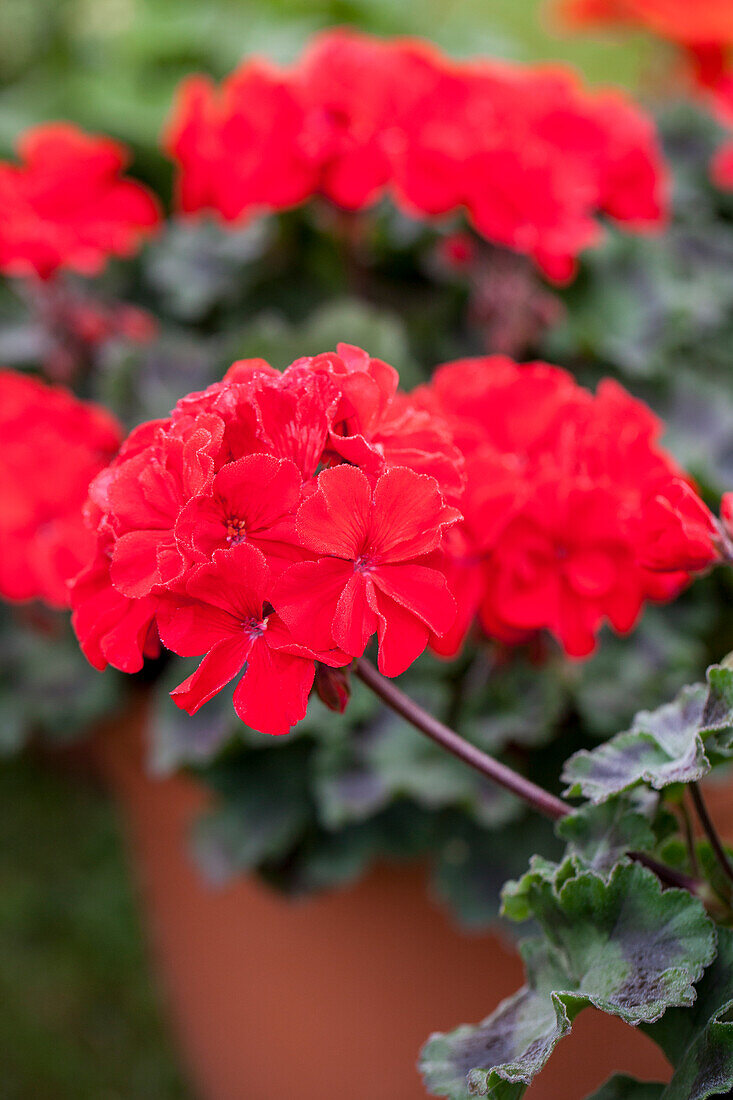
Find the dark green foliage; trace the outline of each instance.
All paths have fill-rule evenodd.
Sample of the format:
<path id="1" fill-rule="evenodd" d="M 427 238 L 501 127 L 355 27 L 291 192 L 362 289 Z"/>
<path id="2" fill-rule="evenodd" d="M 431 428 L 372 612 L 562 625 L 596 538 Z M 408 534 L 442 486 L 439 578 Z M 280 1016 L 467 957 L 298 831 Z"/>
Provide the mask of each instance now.
<path id="1" fill-rule="evenodd" d="M 114 708 L 122 697 L 121 678 L 111 670 L 102 676 L 90 667 L 81 653 L 70 629 L 67 616 L 44 609 L 32 607 L 13 609 L 0 604 L 0 757 L 20 749 L 34 733 L 56 743 L 67 743 L 84 735 L 94 723 Z"/>
<path id="2" fill-rule="evenodd" d="M 619 734 L 597 748 L 576 753 L 566 764 L 562 777 L 569 784 L 566 794 L 585 797 L 596 803 L 645 781 L 657 790 L 676 783 L 696 782 L 709 772 L 712 758 L 730 756 L 733 733 L 733 670 L 721 665 L 708 668 L 708 683 L 684 687 L 675 700 L 652 711 L 638 714 L 629 730 Z"/>
<path id="3" fill-rule="evenodd" d="M 432 1037 L 422 1053 L 421 1066 L 428 1088 L 437 1095 L 463 1100 L 473 1096 L 487 1096 L 499 1100 L 515 1100 L 543 1067 L 558 1042 L 570 1029 L 575 1016 L 589 1004 L 635 1025 L 658 1020 L 670 1006 L 689 1006 L 695 998 L 694 984 L 715 956 L 715 929 L 698 901 L 682 890 L 663 890 L 654 874 L 636 864 L 618 864 L 606 880 L 569 860 L 555 868 L 539 860 L 525 878 L 505 891 L 505 907 L 523 919 L 533 917 L 540 926 L 542 937 L 527 941 L 522 949 L 527 972 L 527 986 L 502 1004 L 483 1024 Z"/>
<path id="4" fill-rule="evenodd" d="M 648 817 L 639 811 L 629 799 L 620 797 L 611 799 L 599 805 L 587 804 L 557 823 L 556 829 L 559 837 L 566 841 L 569 853 L 576 856 L 591 869 L 602 874 L 608 873 L 629 850 L 649 851 L 655 847 L 656 838 Z"/>
<path id="5" fill-rule="evenodd" d="M 660 1100 L 707 1100 L 711 1097 L 729 1096 L 733 1090 L 733 933 L 725 928 L 718 931 L 718 955 L 697 987 L 697 999 L 692 1008 L 684 1011 L 676 1009 L 666 1014 L 662 1020 L 645 1030 L 663 1050 L 675 1070 L 671 1082 L 660 1094 Z"/>

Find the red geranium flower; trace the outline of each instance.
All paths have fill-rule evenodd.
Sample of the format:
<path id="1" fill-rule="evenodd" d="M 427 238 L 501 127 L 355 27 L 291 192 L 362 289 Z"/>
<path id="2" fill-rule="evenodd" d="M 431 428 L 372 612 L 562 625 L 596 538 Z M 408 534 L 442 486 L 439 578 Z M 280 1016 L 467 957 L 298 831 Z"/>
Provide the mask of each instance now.
<path id="1" fill-rule="evenodd" d="M 103 408 L 77 400 L 70 391 L 12 371 L 0 371 L 0 590 L 0 597 L 15 601 L 42 599 L 56 608 L 69 605 L 68 583 L 94 555 L 94 538 L 85 526 L 82 510 L 91 480 L 112 457 L 120 443 L 121 431 L 114 419 Z"/>
<path id="2" fill-rule="evenodd" d="M 571 657 L 584 657 L 594 650 L 596 632 L 605 618 L 622 634 L 631 629 L 639 615 L 644 597 L 643 581 L 635 567 L 635 549 L 623 535 L 618 522 L 618 502 L 612 491 L 597 486 L 585 487 L 552 479 L 536 487 L 529 502 L 505 529 L 487 570 L 488 586 L 485 609 L 488 629 L 496 629 L 497 622 L 506 624 L 511 631 L 533 632 L 544 627 L 553 632 Z"/>
<path id="3" fill-rule="evenodd" d="M 442 638 L 430 640 L 435 652 L 451 656 L 458 651 L 475 617 L 487 634 L 510 644 L 527 639 L 538 630 L 552 631 L 568 654 L 583 657 L 593 650 L 598 629 L 608 620 L 620 633 L 631 629 L 646 599 L 666 599 L 676 594 L 688 579 L 683 560 L 667 574 L 652 573 L 639 558 L 639 533 L 651 487 L 679 474 L 673 460 L 657 445 L 662 425 L 649 409 L 611 381 L 601 382 L 595 395 L 579 387 L 568 373 L 544 363 L 519 365 L 501 356 L 459 361 L 441 367 L 416 397 L 443 417 L 465 457 L 467 485 L 460 502 L 464 519 L 443 543 L 443 569 L 460 605 L 455 627 Z"/>
<path id="4" fill-rule="evenodd" d="M 292 461 L 265 454 L 252 454 L 228 463 L 216 474 L 209 492 L 195 496 L 181 509 L 175 524 L 175 538 L 193 560 L 210 560 L 215 550 L 233 547 L 245 541 L 259 549 L 265 556 L 271 568 L 281 568 L 301 556 L 295 549 L 296 538 L 294 512 L 300 499 L 302 481 L 298 469 Z"/>
<path id="5" fill-rule="evenodd" d="M 4 212 L 0 225 L 0 269 L 9 275 L 49 278 L 62 266 L 89 275 L 98 273 L 111 255 L 128 256 L 134 252 L 142 238 L 156 227 L 160 217 L 156 201 L 146 187 L 120 176 L 127 159 L 124 148 L 106 137 L 92 137 L 69 123 L 52 123 L 26 131 L 18 143 L 21 165 L 0 164 L 0 207 Z"/>
<path id="6" fill-rule="evenodd" d="M 281 577 L 273 595 L 274 606 L 299 641 L 317 651 L 338 646 L 353 657 L 362 655 L 372 634 L 379 633 L 379 669 L 390 677 L 401 674 L 425 648 L 430 631 L 440 635 L 450 628 L 457 611 L 443 575 L 425 559 L 439 544 L 443 530 L 461 518 L 456 510 L 445 505 L 435 480 L 402 468 L 393 468 L 380 476 L 373 487 L 366 476 L 355 467 L 341 466 L 320 473 L 317 490 L 298 509 L 296 523 L 301 545 L 319 558 L 291 566 Z"/>
<path id="7" fill-rule="evenodd" d="M 325 354 L 297 362 L 317 373 L 324 373 L 341 392 L 341 400 L 336 410 L 329 438 L 329 449 L 339 458 L 358 466 L 371 476 L 376 476 L 392 466 L 405 466 L 433 477 L 438 481 L 444 494 L 453 497 L 460 495 L 463 488 L 463 461 L 460 451 L 455 447 L 447 425 L 437 416 L 417 407 L 409 396 L 398 392 L 399 375 L 394 368 L 351 345 L 338 344 L 337 355 Z"/>
<path id="8" fill-rule="evenodd" d="M 301 147 L 306 114 L 294 89 L 291 76 L 268 62 L 254 59 L 227 77 L 219 93 L 207 77 L 191 76 L 181 85 L 173 115 L 164 138 L 165 148 L 181 167 L 178 185 L 179 201 L 183 212 L 214 211 L 226 221 L 242 220 L 256 210 L 279 210 L 303 201 L 314 189 L 317 179 L 317 166 Z"/>
<path id="9" fill-rule="evenodd" d="M 437 480 L 397 463 L 436 468 L 456 493 L 461 483 L 461 459 L 440 419 L 397 392 L 397 372 L 360 350 L 343 345 L 337 355 L 298 360 L 281 374 L 260 359 L 235 362 L 222 382 L 182 399 L 167 419 L 142 425 L 129 436 L 112 465 L 94 478 L 86 511 L 89 527 L 96 532 L 96 556 L 73 586 L 73 622 L 85 653 L 97 668 L 109 662 L 126 671 L 137 671 L 161 640 L 181 655 L 206 654 L 199 670 L 175 696 L 188 710 L 199 707 L 247 665 L 248 671 L 235 696 L 238 713 L 257 729 L 282 733 L 301 717 L 314 676 L 314 662 L 336 667 L 349 662 L 365 630 L 379 633 L 381 666 L 392 675 L 406 668 L 424 647 L 430 633 L 443 634 L 456 614 L 438 553 L 444 531 L 461 516 L 445 504 Z M 320 606 L 321 593 L 296 571 L 313 567 L 332 576 L 327 598 L 333 605 L 327 629 L 322 629 L 326 605 Z M 321 676 L 321 690 L 332 699 L 344 699 L 345 686 Z M 343 462 L 339 446 L 354 447 L 351 462 L 363 462 L 366 472 Z M 333 587 L 336 570 L 344 572 L 342 601 Z M 349 536 L 359 554 L 347 562 Z M 411 425 L 402 441 L 394 424 Z M 350 652 L 341 650 L 341 637 L 349 639 Z M 333 506 L 337 512 L 333 525 L 326 515 Z M 287 610 L 289 592 L 298 608 Z"/>
<path id="10" fill-rule="evenodd" d="M 266 609 L 272 581 L 264 556 L 251 545 L 244 543 L 227 550 L 215 551 L 212 563 L 199 567 L 187 581 L 185 596 L 163 601 L 158 612 L 159 631 L 166 646 L 181 656 L 205 655 L 197 670 L 171 693 L 177 705 L 192 715 L 237 676 L 243 674 L 234 692 L 234 707 L 240 719 L 253 728 L 274 735 L 285 734 L 304 716 L 315 673 L 315 654 L 296 644 L 279 618 Z M 321 654 L 318 659 L 348 664 L 348 658 Z"/>
<path id="11" fill-rule="evenodd" d="M 666 200 L 665 172 L 651 122 L 622 93 L 588 94 L 569 70 L 490 63 L 454 63 L 426 43 L 408 40 L 381 40 L 346 29 L 319 34 L 289 73 L 255 60 L 246 63 L 216 90 L 205 78 L 193 78 L 182 85 L 165 145 L 180 167 L 179 196 L 183 211 L 213 210 L 229 221 L 259 210 L 279 210 L 319 194 L 348 211 L 362 209 L 388 190 L 410 214 L 431 217 L 465 209 L 477 230 L 492 241 L 530 256 L 552 278 L 565 281 L 572 275 L 578 253 L 601 235 L 597 217 L 601 210 L 636 231 L 663 223 Z"/>
<path id="12" fill-rule="evenodd" d="M 294 72 L 294 80 L 305 114 L 302 143 L 319 171 L 315 190 L 345 209 L 358 210 L 374 201 L 392 178 L 391 151 L 401 139 L 397 124 L 407 104 L 420 94 L 415 86 L 417 76 L 409 44 L 399 41 L 385 41 L 344 28 L 321 32 L 308 45 Z"/>

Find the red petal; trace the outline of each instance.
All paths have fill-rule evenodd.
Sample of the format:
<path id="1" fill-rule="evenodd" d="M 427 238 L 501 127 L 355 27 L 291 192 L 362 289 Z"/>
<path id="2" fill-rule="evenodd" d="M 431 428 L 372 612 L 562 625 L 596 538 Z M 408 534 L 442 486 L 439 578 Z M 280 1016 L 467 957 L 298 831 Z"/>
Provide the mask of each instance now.
<path id="1" fill-rule="evenodd" d="M 336 647 L 332 632 L 332 624 L 337 605 L 342 592 L 353 573 L 352 565 L 339 559 L 323 558 L 316 562 L 297 563 L 286 570 L 277 581 L 271 600 L 276 610 L 291 631 L 296 641 L 315 651 L 326 651 Z"/>
<path id="2" fill-rule="evenodd" d="M 187 592 L 190 597 L 222 609 L 240 619 L 262 619 L 263 604 L 270 596 L 271 575 L 264 557 L 261 552 L 250 545 L 244 543 L 227 550 L 219 550 L 215 552 L 212 564 L 198 567 L 187 582 Z"/>
<path id="3" fill-rule="evenodd" d="M 239 637 L 242 633 L 241 621 L 229 612 L 209 603 L 174 596 L 162 599 L 156 616 L 161 639 L 167 648 L 181 656 L 196 656 L 208 651 L 221 641 L 231 637 Z"/>
<path id="4" fill-rule="evenodd" d="M 116 542 L 110 569 L 112 583 L 124 595 L 130 598 L 138 598 L 148 595 L 155 584 L 161 581 L 158 566 L 158 552 L 163 544 L 172 542 L 170 532 L 162 532 L 158 530 L 141 530 L 127 533 Z M 181 568 L 184 562 L 180 561 Z"/>
<path id="5" fill-rule="evenodd" d="M 300 495 L 301 479 L 298 469 L 292 461 L 265 454 L 256 454 L 246 456 L 223 467 L 216 476 L 213 486 L 213 493 L 222 501 L 230 515 L 245 520 L 246 531 L 259 531 L 269 528 L 285 515 L 296 508 Z"/>
<path id="6" fill-rule="evenodd" d="M 247 660 L 248 653 L 252 647 L 252 639 L 241 632 L 238 637 L 229 638 L 218 643 L 206 654 L 197 670 L 175 689 L 170 693 L 176 705 L 191 715 L 196 713 L 200 707 L 212 698 L 241 671 Z"/>
<path id="7" fill-rule="evenodd" d="M 180 544 L 192 555 L 208 560 L 216 549 L 226 547 L 226 528 L 220 503 L 212 496 L 200 496 L 192 499 L 185 504 L 178 517 L 175 528 L 175 535 Z"/>
<path id="8" fill-rule="evenodd" d="M 369 538 L 370 548 L 380 561 L 397 562 L 428 553 L 435 549 L 441 540 L 443 528 L 456 522 L 462 517 L 458 511 L 445 505 L 437 483 L 434 479 L 402 467 L 392 467 L 377 480 L 374 492 L 374 511 Z"/>
<path id="9" fill-rule="evenodd" d="M 234 692 L 234 707 L 240 719 L 252 728 L 266 734 L 277 735 L 287 734 L 293 726 L 305 716 L 309 693 L 314 681 L 315 665 L 313 661 L 271 649 L 263 636 L 253 645 L 245 673 Z"/>
<path id="10" fill-rule="evenodd" d="M 379 566 L 371 575 L 376 586 L 387 596 L 424 622 L 432 632 L 438 635 L 446 634 L 456 620 L 457 609 L 456 602 L 448 588 L 445 576 L 436 570 L 412 563 Z"/>
<path id="11" fill-rule="evenodd" d="M 378 632 L 379 642 L 378 665 L 380 671 L 386 676 L 393 677 L 400 675 L 416 660 L 425 649 L 428 639 L 428 630 L 420 620 L 383 594 L 378 590 L 374 590 L 376 607 L 379 618 Z"/>
<path id="12" fill-rule="evenodd" d="M 363 550 L 367 535 L 371 510 L 371 488 L 368 480 L 362 472 L 354 467 L 344 465 L 322 471 L 317 480 L 318 490 L 303 502 L 297 514 L 296 525 L 302 545 L 318 554 L 326 554 L 348 560 L 356 560 Z"/>
<path id="13" fill-rule="evenodd" d="M 363 574 L 353 573 L 345 586 L 339 599 L 333 619 L 332 628 L 334 641 L 347 653 L 354 657 L 358 657 L 362 655 L 370 638 L 377 631 L 377 618 L 370 604 L 369 595 L 372 584 L 371 578 Z"/>

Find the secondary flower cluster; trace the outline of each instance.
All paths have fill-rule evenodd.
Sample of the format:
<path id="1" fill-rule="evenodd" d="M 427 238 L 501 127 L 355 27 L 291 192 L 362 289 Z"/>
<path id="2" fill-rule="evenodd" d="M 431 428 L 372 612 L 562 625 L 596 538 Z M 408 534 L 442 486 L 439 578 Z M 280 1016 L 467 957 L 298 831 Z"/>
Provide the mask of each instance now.
<path id="1" fill-rule="evenodd" d="M 14 601 L 41 599 L 57 608 L 69 605 L 68 582 L 90 558 L 94 547 L 94 538 L 84 523 L 82 510 L 91 480 L 112 458 L 121 442 L 121 432 L 115 421 L 104 409 L 78 400 L 66 390 L 5 369 L 0 372 L 0 582 L 0 597 Z"/>
<path id="2" fill-rule="evenodd" d="M 86 518 L 96 533 L 96 555 L 72 587 L 73 622 L 84 651 L 94 666 L 136 671 L 162 644 L 182 656 L 204 656 L 197 670 L 172 695 L 190 714 L 242 673 L 233 698 L 239 717 L 263 732 L 284 733 L 304 715 L 317 668 L 323 696 L 345 702 L 334 670 L 351 663 L 377 635 L 379 668 L 389 677 L 402 673 L 430 643 L 437 654 L 455 655 L 476 617 L 487 634 L 513 644 L 548 629 L 571 656 L 587 655 L 604 620 L 620 631 L 631 630 L 645 599 L 667 598 L 679 590 L 696 564 L 682 538 L 670 544 L 665 562 L 652 552 L 659 529 L 658 502 L 646 513 L 649 495 L 665 493 L 675 478 L 691 507 L 704 508 L 657 442 L 661 425 L 646 407 L 610 381 L 591 395 L 560 368 L 493 357 L 448 364 L 411 396 L 400 393 L 395 369 L 347 344 L 336 352 L 298 360 L 280 374 L 260 359 L 235 362 L 221 383 L 181 400 L 168 418 L 139 426 L 91 487 Z M 638 549 L 651 546 L 652 562 L 641 561 Z"/>
<path id="3" fill-rule="evenodd" d="M 97 534 L 97 554 L 73 588 L 74 625 L 87 658 L 98 668 L 109 664 L 133 672 L 161 641 L 180 656 L 205 655 L 197 670 L 172 695 L 190 714 L 243 672 L 233 697 L 240 718 L 262 732 L 285 733 L 304 715 L 317 664 L 340 667 L 363 653 L 372 635 L 378 635 L 380 669 L 391 677 L 404 671 L 424 649 L 431 634 L 442 636 L 452 625 L 457 609 L 435 556 L 444 534 L 461 516 L 447 501 L 462 489 L 461 459 L 441 421 L 397 393 L 397 371 L 357 349 L 341 344 L 337 354 L 299 360 L 281 374 L 261 360 L 236 362 L 222 382 L 180 401 L 168 419 L 144 424 L 130 435 L 113 464 L 96 478 L 91 488 L 87 519 Z"/>
<path id="4" fill-rule="evenodd" d="M 465 519 L 446 535 L 448 581 L 460 609 L 453 630 L 432 644 L 447 656 L 456 653 L 476 615 L 484 632 L 508 642 L 520 642 L 542 628 L 555 634 L 568 654 L 579 658 L 593 651 L 598 630 L 605 620 L 621 633 L 632 629 L 645 600 L 674 596 L 686 581 L 687 562 L 677 563 L 672 574 L 653 573 L 639 558 L 638 548 L 645 535 L 645 503 L 652 490 L 679 474 L 672 460 L 658 445 L 661 425 L 648 408 L 609 379 L 601 383 L 595 395 L 577 385 L 567 372 L 542 362 L 520 366 L 503 356 L 453 362 L 440 368 L 418 399 L 448 421 L 464 457 L 467 483 L 460 505 Z"/>
<path id="5" fill-rule="evenodd" d="M 387 192 L 408 214 L 433 217 L 465 208 L 477 231 L 494 242 L 531 256 L 552 279 L 570 278 L 578 252 L 599 238 L 598 214 L 604 213 L 636 231 L 662 222 L 665 203 L 665 173 L 651 121 L 620 92 L 588 93 L 570 71 L 557 66 L 529 68 L 493 62 L 454 63 L 426 43 L 404 39 L 382 41 L 346 29 L 318 34 L 292 69 L 281 69 L 261 59 L 248 60 L 217 89 L 207 77 L 193 76 L 183 83 L 166 137 L 166 148 L 179 165 L 179 202 L 183 212 L 214 211 L 227 222 L 290 207 L 318 194 L 352 212 L 373 203 Z"/>
<path id="6" fill-rule="evenodd" d="M 37 276 L 46 280 L 60 268 L 68 268 L 88 276 L 99 272 L 110 255 L 128 256 L 135 250 L 141 238 L 156 226 L 160 218 L 155 198 L 141 185 L 120 175 L 127 159 L 124 148 L 108 138 L 89 135 L 69 123 L 50 123 L 26 131 L 17 145 L 21 164 L 0 163 L 0 271 L 12 276 Z"/>

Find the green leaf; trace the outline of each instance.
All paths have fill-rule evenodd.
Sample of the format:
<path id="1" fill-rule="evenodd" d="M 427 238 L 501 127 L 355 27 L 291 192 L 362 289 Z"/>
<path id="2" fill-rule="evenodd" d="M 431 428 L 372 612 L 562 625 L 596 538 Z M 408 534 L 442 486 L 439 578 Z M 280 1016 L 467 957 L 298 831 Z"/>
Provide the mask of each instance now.
<path id="1" fill-rule="evenodd" d="M 451 1033 L 433 1035 L 423 1049 L 420 1060 L 420 1067 L 427 1089 L 433 1094 L 451 1100 L 467 1100 L 471 1097 L 485 1096 L 500 1100 L 518 1100 L 531 1080 L 543 1068 L 560 1039 L 571 1030 L 571 1018 L 563 999 L 555 993 L 555 988 L 563 984 L 565 976 L 554 955 L 541 940 L 527 940 L 520 948 L 527 973 L 527 985 L 500 1004 L 496 1010 L 479 1025 L 460 1027 Z"/>
<path id="2" fill-rule="evenodd" d="M 559 1040 L 568 1032 L 576 1015 L 589 1004 L 633 1024 L 657 1022 L 669 1007 L 691 1005 L 695 996 L 693 985 L 715 956 L 715 929 L 699 901 L 682 890 L 663 890 L 655 875 L 637 864 L 617 864 L 607 881 L 590 871 L 579 871 L 577 863 L 569 859 L 559 866 L 536 859 L 528 875 L 508 891 L 516 906 L 536 919 L 545 938 L 530 941 L 524 948 L 528 985 L 476 1027 L 463 1027 L 450 1034 L 433 1036 L 424 1050 L 421 1064 L 429 1089 L 452 1100 L 467 1100 L 472 1096 L 488 1096 L 500 1100 L 515 1100 L 545 1063 Z"/>
<path id="3" fill-rule="evenodd" d="M 697 1000 L 691 1009 L 669 1011 L 661 1021 L 643 1029 L 660 1046 L 675 1069 L 672 1080 L 660 1095 L 660 1100 L 704 1100 L 716 1096 L 729 1096 L 733 1090 L 733 931 L 719 928 L 719 946 L 717 958 L 707 971 L 697 987 Z"/>
<path id="4" fill-rule="evenodd" d="M 568 853 L 577 856 L 586 866 L 599 873 L 606 874 L 629 850 L 648 850 L 654 847 L 656 839 L 650 823 L 643 814 L 634 809 L 628 798 L 615 797 L 599 805 L 588 804 L 559 821 L 556 827 L 557 834 L 568 843 Z"/>
<path id="5" fill-rule="evenodd" d="M 263 218 L 242 229 L 229 227 L 225 230 L 214 222 L 174 222 L 167 225 L 155 248 L 145 254 L 145 273 L 152 287 L 160 296 L 162 306 L 177 319 L 186 322 L 200 321 L 216 304 L 236 304 L 244 286 L 251 280 L 253 266 L 260 261 L 272 235 L 270 224 Z"/>
<path id="6" fill-rule="evenodd" d="M 578 994 L 599 1008 L 633 1024 L 659 1019 L 668 1006 L 691 1004 L 695 996 L 692 986 L 715 955 L 715 929 L 699 901 L 683 890 L 663 890 L 655 874 L 637 864 L 617 864 L 607 881 L 590 871 L 572 875 L 571 861 L 566 861 L 558 869 L 553 882 L 540 875 L 527 886 L 528 904 L 546 936 L 566 962 L 568 973 L 576 977 Z"/>
<path id="7" fill-rule="evenodd" d="M 532 888 L 542 881 L 546 881 L 558 886 L 560 865 L 540 855 L 531 855 L 529 869 L 519 879 L 506 882 L 501 893 L 502 915 L 513 921 L 522 922 L 530 919 L 532 915 Z M 572 858 L 564 862 L 564 874 L 572 876 L 580 868 Z"/>
<path id="8" fill-rule="evenodd" d="M 661 1100 L 665 1087 L 663 1083 L 639 1081 L 625 1075 L 615 1075 L 610 1079 L 595 1093 L 587 1100 Z"/>
<path id="9" fill-rule="evenodd" d="M 471 692 L 462 691 L 460 722 L 460 731 L 481 747 L 494 755 L 508 744 L 534 747 L 550 742 L 567 701 L 567 692 L 562 680 L 563 669 L 549 662 L 541 668 L 517 653 L 498 673 L 491 674 L 488 654 L 478 653 L 474 659 L 471 671 L 481 686 Z M 480 667 L 482 658 L 486 668 Z"/>
<path id="10" fill-rule="evenodd" d="M 729 755 L 733 736 L 733 669 L 726 663 L 732 658 L 727 658 L 725 662 L 710 667 L 707 672 L 709 692 L 702 721 L 702 732 L 714 734 L 713 743 L 714 751 L 718 751 L 725 755 Z"/>
<path id="11" fill-rule="evenodd" d="M 653 711 L 644 711 L 638 714 L 631 728 L 591 751 L 582 750 L 567 760 L 562 776 L 569 785 L 565 793 L 570 796 L 582 795 L 597 803 L 643 782 L 659 790 L 673 783 L 687 783 L 699 780 L 711 769 L 711 756 L 725 757 L 729 755 L 733 730 L 733 672 L 722 665 L 708 669 L 708 685 L 693 685 L 683 688 L 674 701 Z"/>
<path id="12" fill-rule="evenodd" d="M 582 795 L 597 803 L 641 782 L 646 782 L 659 789 L 673 783 L 698 781 L 711 769 L 698 731 L 707 694 L 703 684 L 682 689 L 675 701 L 652 712 L 641 712 L 631 729 L 616 736 L 595 750 L 582 750 L 570 758 L 563 771 L 563 780 L 570 784 L 564 794 L 572 797 Z"/>

